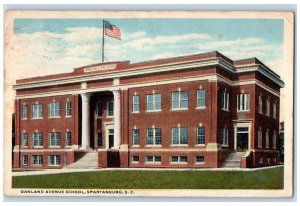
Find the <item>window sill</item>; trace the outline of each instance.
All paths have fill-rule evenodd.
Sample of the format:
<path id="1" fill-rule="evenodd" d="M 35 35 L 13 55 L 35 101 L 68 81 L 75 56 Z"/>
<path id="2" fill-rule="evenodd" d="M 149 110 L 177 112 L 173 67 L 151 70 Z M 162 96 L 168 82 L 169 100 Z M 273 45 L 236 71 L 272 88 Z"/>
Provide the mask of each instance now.
<path id="1" fill-rule="evenodd" d="M 195 162 L 195 165 L 204 165 L 206 163 L 204 162 Z"/>
<path id="2" fill-rule="evenodd" d="M 106 116 L 106 118 L 113 118 L 115 116 Z"/>
<path id="3" fill-rule="evenodd" d="M 36 118 L 31 118 L 32 120 L 36 120 L 43 119 L 43 117 L 34 117 Z"/>
<path id="4" fill-rule="evenodd" d="M 50 116 L 49 119 L 61 118 L 61 116 Z"/>
<path id="5" fill-rule="evenodd" d="M 194 109 L 198 110 L 202 110 L 207 108 L 205 107 L 197 107 Z"/>
<path id="6" fill-rule="evenodd" d="M 23 118 L 20 120 L 28 120 L 28 118 Z"/>
<path id="7" fill-rule="evenodd" d="M 48 166 L 53 167 L 59 167 L 61 165 L 49 165 L 48 163 Z"/>
<path id="8" fill-rule="evenodd" d="M 229 147 L 229 145 L 226 145 L 222 144 L 221 147 Z"/>
<path id="9" fill-rule="evenodd" d="M 42 164 L 32 164 L 32 166 L 36 166 L 41 167 L 44 165 Z"/>
<path id="10" fill-rule="evenodd" d="M 169 146 L 174 147 L 179 147 L 183 146 L 184 147 L 188 147 L 190 145 L 186 144 L 172 144 Z"/>
<path id="11" fill-rule="evenodd" d="M 131 147 L 135 148 L 139 148 L 141 146 L 139 145 L 132 145 Z"/>
<path id="12" fill-rule="evenodd" d="M 161 112 L 163 110 L 146 110 L 146 113 L 150 113 Z"/>
<path id="13" fill-rule="evenodd" d="M 157 145 L 153 144 L 155 145 L 145 145 L 145 147 L 161 147 L 161 145 Z"/>
<path id="14" fill-rule="evenodd" d="M 71 118 L 73 116 L 65 116 L 65 118 Z"/>
<path id="15" fill-rule="evenodd" d="M 188 162 L 172 162 L 170 163 L 175 165 L 180 164 L 184 164 L 182 165 L 187 164 L 188 164 Z"/>
<path id="16" fill-rule="evenodd" d="M 49 148 L 60 148 L 62 146 L 49 146 Z"/>
<path id="17" fill-rule="evenodd" d="M 138 164 L 140 162 L 136 161 L 133 161 L 130 163 L 134 164 Z"/>
<path id="18" fill-rule="evenodd" d="M 199 147 L 205 147 L 207 145 L 203 144 L 197 144 L 194 146 Z"/>
<path id="19" fill-rule="evenodd" d="M 65 146 L 65 148 L 72 148 L 72 145 L 67 145 L 69 146 Z"/>
<path id="20" fill-rule="evenodd" d="M 177 108 L 173 109 L 172 107 L 171 111 L 187 111 L 189 109 L 187 108 Z"/>
<path id="21" fill-rule="evenodd" d="M 96 116 L 96 119 L 102 119 L 104 117 L 102 116 Z"/>
<path id="22" fill-rule="evenodd" d="M 158 165 L 162 163 L 160 162 L 145 162 L 145 164 L 151 164 Z"/>
<path id="23" fill-rule="evenodd" d="M 250 110 L 240 110 L 238 111 L 236 112 L 238 113 L 250 113 Z"/>
<path id="24" fill-rule="evenodd" d="M 225 109 L 221 108 L 221 110 L 226 112 L 230 112 L 230 110 L 229 109 Z"/>
<path id="25" fill-rule="evenodd" d="M 137 111 L 133 111 L 130 113 L 135 114 L 139 114 L 141 112 Z"/>
<path id="26" fill-rule="evenodd" d="M 31 148 L 43 148 L 43 146 L 34 146 Z"/>

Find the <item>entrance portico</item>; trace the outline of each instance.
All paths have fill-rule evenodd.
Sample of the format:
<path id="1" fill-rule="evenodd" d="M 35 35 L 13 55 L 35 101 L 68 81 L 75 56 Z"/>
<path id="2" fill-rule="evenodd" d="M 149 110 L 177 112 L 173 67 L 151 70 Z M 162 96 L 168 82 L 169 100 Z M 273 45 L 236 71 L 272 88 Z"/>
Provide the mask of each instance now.
<path id="1" fill-rule="evenodd" d="M 92 122 L 90 122 L 90 97 L 94 94 L 92 93 L 82 93 L 80 94 L 82 101 L 82 117 L 81 126 L 82 130 L 81 137 L 81 144 L 80 149 L 84 150 L 88 150 L 91 149 L 91 126 Z M 110 147 L 113 149 L 118 149 L 120 148 L 121 140 L 121 109 L 120 90 L 114 90 L 112 91 L 113 95 L 113 129 L 113 141 L 109 141 L 114 143 Z"/>

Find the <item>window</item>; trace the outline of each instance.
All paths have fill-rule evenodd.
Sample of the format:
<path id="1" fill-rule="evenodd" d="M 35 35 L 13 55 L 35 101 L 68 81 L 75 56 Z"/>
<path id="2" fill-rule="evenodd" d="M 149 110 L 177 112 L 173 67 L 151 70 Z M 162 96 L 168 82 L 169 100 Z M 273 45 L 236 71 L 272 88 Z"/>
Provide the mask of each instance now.
<path id="1" fill-rule="evenodd" d="M 229 93 L 223 91 L 222 93 L 221 91 L 221 109 L 224 110 L 228 111 L 229 109 Z"/>
<path id="2" fill-rule="evenodd" d="M 132 111 L 135 112 L 139 112 L 139 105 L 140 107 L 139 102 L 139 96 L 138 95 L 134 95 L 133 97 L 132 95 Z"/>
<path id="3" fill-rule="evenodd" d="M 161 111 L 161 94 L 153 94 L 151 95 L 147 95 L 147 111 Z"/>
<path id="4" fill-rule="evenodd" d="M 249 111 L 249 105 L 250 95 L 248 94 L 240 94 L 238 95 L 237 96 L 237 111 Z"/>
<path id="5" fill-rule="evenodd" d="M 133 129 L 133 145 L 139 145 L 139 129 Z"/>
<path id="6" fill-rule="evenodd" d="M 43 137 L 42 133 L 34 132 L 33 135 L 33 144 L 34 148 L 36 146 L 43 146 Z"/>
<path id="7" fill-rule="evenodd" d="M 22 165 L 28 165 L 28 156 L 27 155 L 23 155 L 21 159 Z"/>
<path id="8" fill-rule="evenodd" d="M 161 129 L 159 128 L 149 128 L 151 129 L 147 129 L 147 144 L 150 145 L 160 145 L 161 143 Z"/>
<path id="9" fill-rule="evenodd" d="M 206 105 L 206 91 L 203 89 L 199 89 L 201 90 L 197 90 L 197 108 L 204 108 Z"/>
<path id="10" fill-rule="evenodd" d="M 60 165 L 60 156 L 58 155 L 50 155 L 48 158 L 48 164 L 51 165 Z"/>
<path id="11" fill-rule="evenodd" d="M 22 119 L 27 119 L 27 105 L 22 105 Z"/>
<path id="12" fill-rule="evenodd" d="M 258 148 L 262 148 L 262 131 L 260 128 L 258 131 Z"/>
<path id="13" fill-rule="evenodd" d="M 259 158 L 259 163 L 262 164 L 263 162 L 263 157 Z"/>
<path id="14" fill-rule="evenodd" d="M 103 115 L 103 105 L 100 101 L 98 104 L 97 102 L 97 117 L 102 117 Z"/>
<path id="15" fill-rule="evenodd" d="M 66 116 L 71 116 L 71 101 L 66 101 Z"/>
<path id="16" fill-rule="evenodd" d="M 102 134 L 103 133 L 99 132 L 97 134 L 97 142 L 98 148 L 101 148 L 103 145 Z"/>
<path id="17" fill-rule="evenodd" d="M 266 137 L 265 142 L 265 147 L 268 148 L 269 148 L 269 130 L 268 128 L 266 132 L 266 136 L 265 139 Z"/>
<path id="18" fill-rule="evenodd" d="M 182 128 L 178 127 L 180 128 L 172 128 L 172 144 L 175 145 L 180 145 L 184 144 L 182 145 L 188 144 L 188 129 L 186 128 Z"/>
<path id="19" fill-rule="evenodd" d="M 58 132 L 51 132 L 50 135 L 50 146 L 60 146 L 61 142 L 61 140 L 60 133 Z"/>
<path id="20" fill-rule="evenodd" d="M 132 162 L 136 162 L 135 163 L 139 162 L 139 156 L 133 156 L 132 158 Z"/>
<path id="21" fill-rule="evenodd" d="M 33 104 L 32 107 L 32 118 L 39 118 L 43 117 L 43 105 L 41 104 Z"/>
<path id="22" fill-rule="evenodd" d="M 71 144 L 71 133 L 72 132 L 68 131 L 66 133 L 66 146 L 71 146 L 72 142 Z"/>
<path id="23" fill-rule="evenodd" d="M 262 114 L 263 113 L 262 108 L 263 108 L 262 105 L 262 97 L 260 94 L 259 99 L 259 113 Z"/>
<path id="24" fill-rule="evenodd" d="M 161 156 L 147 156 L 146 159 L 147 163 L 160 163 L 161 161 Z"/>
<path id="25" fill-rule="evenodd" d="M 277 104 L 275 103 L 273 103 L 273 118 L 277 119 L 276 118 L 277 114 L 277 109 L 276 111 L 277 107 Z"/>
<path id="26" fill-rule="evenodd" d="M 54 103 L 50 103 L 49 106 L 49 116 L 52 117 L 59 117 L 60 115 L 60 106 L 59 102 L 52 102 Z"/>
<path id="27" fill-rule="evenodd" d="M 187 156 L 172 156 L 171 158 L 171 162 L 174 163 L 187 163 L 188 159 L 187 160 Z"/>
<path id="28" fill-rule="evenodd" d="M 175 91 L 177 92 L 172 92 L 172 109 L 187 109 L 188 107 L 188 91 Z"/>
<path id="29" fill-rule="evenodd" d="M 270 116 L 270 102 L 267 98 L 266 103 L 266 116 Z"/>
<path id="30" fill-rule="evenodd" d="M 196 163 L 204 163 L 204 156 L 196 156 Z"/>
<path id="31" fill-rule="evenodd" d="M 110 117 L 114 115 L 114 103 L 113 102 L 109 102 L 108 105 L 108 116 L 110 116 Z"/>
<path id="32" fill-rule="evenodd" d="M 32 164 L 35 165 L 42 165 L 43 163 L 43 156 L 41 155 L 33 155 L 32 158 Z"/>
<path id="33" fill-rule="evenodd" d="M 228 146 L 228 129 L 226 128 L 222 128 L 221 131 L 222 145 Z"/>
<path id="34" fill-rule="evenodd" d="M 22 147 L 27 147 L 28 145 L 28 134 L 26 133 L 22 133 Z"/>
<path id="35" fill-rule="evenodd" d="M 205 143 L 205 128 L 203 127 L 197 127 L 197 144 L 202 145 L 206 144 Z"/>
<path id="36" fill-rule="evenodd" d="M 275 149 L 276 149 L 276 141 L 277 143 L 276 136 L 276 131 L 275 129 L 273 133 L 273 137 L 272 148 Z"/>

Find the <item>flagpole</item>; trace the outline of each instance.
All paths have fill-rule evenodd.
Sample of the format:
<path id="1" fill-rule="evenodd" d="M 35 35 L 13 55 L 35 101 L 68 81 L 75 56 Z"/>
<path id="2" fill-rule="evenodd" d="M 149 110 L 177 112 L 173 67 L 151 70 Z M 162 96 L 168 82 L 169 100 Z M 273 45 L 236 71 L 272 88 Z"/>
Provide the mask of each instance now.
<path id="1" fill-rule="evenodd" d="M 103 21 L 103 32 L 102 45 L 102 62 L 104 62 L 104 28 L 105 30 L 104 26 L 105 28 L 104 23 L 104 18 Z"/>

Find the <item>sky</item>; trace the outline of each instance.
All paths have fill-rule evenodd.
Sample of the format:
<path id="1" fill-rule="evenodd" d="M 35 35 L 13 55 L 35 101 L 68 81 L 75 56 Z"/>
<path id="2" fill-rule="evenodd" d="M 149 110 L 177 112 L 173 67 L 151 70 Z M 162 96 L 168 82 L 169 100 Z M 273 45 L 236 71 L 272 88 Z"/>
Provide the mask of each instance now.
<path id="1" fill-rule="evenodd" d="M 105 36 L 105 61 L 117 61 L 130 60 L 131 63 L 185 55 L 209 52 L 217 50 L 234 60 L 246 58 L 256 57 L 272 69 L 277 71 L 282 67 L 283 55 L 282 51 L 283 41 L 283 19 L 181 19 L 146 19 L 137 18 L 133 19 L 105 19 L 112 24 L 117 26 L 121 31 L 122 41 Z M 26 71 L 30 68 L 38 73 L 27 72 L 20 76 L 25 77 L 37 76 L 37 74 L 48 74 L 70 72 L 77 67 L 101 62 L 102 50 L 102 19 L 14 19 L 14 29 L 12 54 L 15 58 L 15 62 L 19 72 Z"/>

